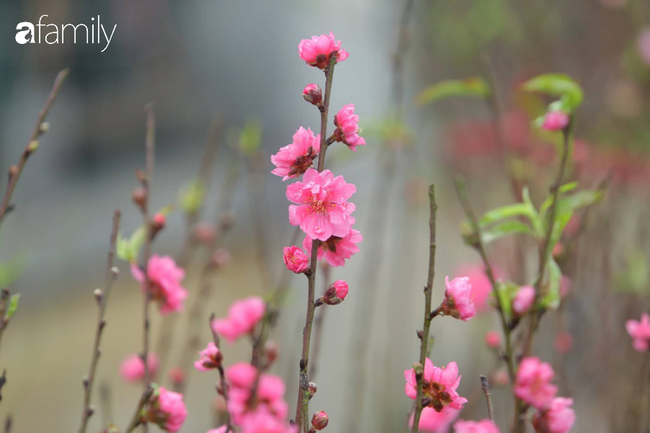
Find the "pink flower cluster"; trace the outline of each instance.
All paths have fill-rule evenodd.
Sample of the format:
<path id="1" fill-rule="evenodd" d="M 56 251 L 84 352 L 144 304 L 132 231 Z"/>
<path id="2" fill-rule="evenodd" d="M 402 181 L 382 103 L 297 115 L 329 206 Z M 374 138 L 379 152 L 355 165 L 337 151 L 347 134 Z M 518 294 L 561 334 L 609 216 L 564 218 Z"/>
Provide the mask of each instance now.
<path id="1" fill-rule="evenodd" d="M 516 315 L 521 316 L 525 314 L 529 311 L 533 304 L 535 300 L 535 289 L 530 286 L 521 286 L 512 301 L 512 309 Z"/>
<path id="2" fill-rule="evenodd" d="M 266 310 L 266 306 L 263 300 L 255 295 L 235 302 L 230 306 L 227 317 L 214 320 L 211 324 L 213 330 L 228 341 L 232 343 L 243 335 L 247 335 L 253 332 L 257 324 L 264 316 Z"/>
<path id="3" fill-rule="evenodd" d="M 220 367 L 223 356 L 219 350 L 213 342 L 209 342 L 204 350 L 199 352 L 200 359 L 194 363 L 195 368 L 200 371 L 206 371 Z"/>
<path id="4" fill-rule="evenodd" d="M 454 426 L 455 433 L 500 433 L 499 429 L 493 421 L 488 419 L 486 419 L 479 421 L 458 421 Z"/>
<path id="5" fill-rule="evenodd" d="M 576 419 L 575 413 L 572 407 L 573 403 L 573 399 L 569 398 L 556 397 L 551 402 L 548 408 L 536 413 L 533 418 L 533 425 L 538 433 L 566 433 L 570 431 Z"/>
<path id="6" fill-rule="evenodd" d="M 317 67 L 321 69 L 326 69 L 332 56 L 336 56 L 337 62 L 346 60 L 349 54 L 345 50 L 341 48 L 341 41 L 336 41 L 332 31 L 328 35 L 314 36 L 310 39 L 303 39 L 299 44 L 298 49 L 300 58 L 313 67 Z"/>
<path id="7" fill-rule="evenodd" d="M 320 149 L 320 135 L 314 135 L 310 128 L 306 130 L 300 127 L 293 137 L 293 142 L 290 144 L 281 148 L 276 154 L 271 156 L 271 161 L 277 167 L 271 173 L 279 176 L 283 176 L 283 181 L 300 176 L 310 167 L 318 154 Z"/>
<path id="8" fill-rule="evenodd" d="M 350 258 L 360 250 L 357 244 L 361 242 L 363 238 L 359 231 L 355 229 L 350 229 L 349 233 L 344 237 L 332 236 L 327 240 L 321 243 L 319 247 L 317 256 L 320 261 L 323 257 L 330 266 L 334 267 L 345 266 L 345 260 Z M 306 235 L 303 241 L 303 248 L 309 255 L 311 252 L 311 247 L 313 239 Z"/>
<path id="9" fill-rule="evenodd" d="M 639 352 L 646 352 L 650 347 L 650 315 L 643 313 L 640 321 L 632 320 L 628 320 L 626 323 L 626 329 L 628 333 L 633 340 L 633 348 Z"/>
<path id="10" fill-rule="evenodd" d="M 447 433 L 452 423 L 457 419 L 459 412 L 455 411 L 448 413 L 438 412 L 434 409 L 430 407 L 426 407 L 422 410 L 418 428 L 421 431 L 436 433 Z M 408 425 L 412 427 L 414 420 L 414 415 L 411 415 Z"/>
<path id="11" fill-rule="evenodd" d="M 355 108 L 354 104 L 345 105 L 335 116 L 334 121 L 337 128 L 335 131 L 333 136 L 335 140 L 345 143 L 352 151 L 356 152 L 356 146 L 366 146 L 365 138 L 359 136 L 360 129 L 358 125 L 359 116 L 353 113 Z"/>
<path id="12" fill-rule="evenodd" d="M 445 314 L 461 320 L 466 321 L 473 317 L 476 313 L 472 298 L 472 286 L 469 282 L 469 277 L 459 277 L 454 279 L 450 282 L 447 276 L 445 279 L 447 289 L 445 292 L 445 297 L 439 308 Z"/>
<path id="13" fill-rule="evenodd" d="M 142 380 L 144 376 L 144 363 L 142 357 L 137 354 L 132 354 L 123 360 L 120 367 L 120 375 L 124 381 L 131 383 Z M 157 372 L 159 364 L 158 357 L 153 353 L 148 353 L 147 362 L 150 375 L 153 377 Z"/>
<path id="14" fill-rule="evenodd" d="M 173 433 L 178 432 L 181 428 L 187 416 L 187 411 L 181 394 L 170 391 L 160 385 L 155 392 L 150 403 L 150 414 L 148 418 L 152 420 L 163 430 Z"/>
<path id="15" fill-rule="evenodd" d="M 463 397 L 459 396 L 456 390 L 460 384 L 461 376 L 459 375 L 458 367 L 455 362 L 451 362 L 445 367 L 441 368 L 434 366 L 430 359 L 426 358 L 423 375 L 424 382 L 423 393 L 423 400 L 429 402 L 425 407 L 432 407 L 435 411 L 447 414 L 462 409 L 467 400 Z M 404 372 L 406 381 L 405 390 L 406 395 L 412 399 L 416 399 L 417 395 L 417 383 L 415 369 L 409 369 Z"/>
<path id="16" fill-rule="evenodd" d="M 170 256 L 164 256 L 152 255 L 149 260 L 147 266 L 147 275 L 149 282 L 149 291 L 151 295 L 160 305 L 160 312 L 164 315 L 173 312 L 181 311 L 183 308 L 183 302 L 187 297 L 189 292 L 180 284 L 185 275 L 184 270 L 176 265 L 175 261 Z M 145 291 L 146 280 L 145 275 L 137 265 L 131 265 L 132 277 L 142 284 L 142 290 Z"/>

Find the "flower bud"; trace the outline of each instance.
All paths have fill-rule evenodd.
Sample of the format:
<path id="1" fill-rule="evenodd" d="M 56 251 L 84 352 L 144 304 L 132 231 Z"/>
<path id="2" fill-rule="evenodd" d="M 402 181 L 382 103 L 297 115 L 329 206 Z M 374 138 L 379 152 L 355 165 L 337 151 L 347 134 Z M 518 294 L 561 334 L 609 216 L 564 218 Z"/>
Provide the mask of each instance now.
<path id="1" fill-rule="evenodd" d="M 305 100 L 313 105 L 319 105 L 322 101 L 322 91 L 320 87 L 316 84 L 313 83 L 306 86 L 303 91 L 303 97 Z"/>
<path id="2" fill-rule="evenodd" d="M 485 341 L 488 347 L 495 349 L 499 347 L 501 344 L 501 335 L 496 331 L 490 331 L 486 333 L 485 337 Z"/>
<path id="3" fill-rule="evenodd" d="M 142 187 L 138 187 L 133 190 L 131 194 L 132 201 L 138 206 L 142 208 L 146 205 L 147 197 L 147 193 L 146 189 Z"/>
<path id="4" fill-rule="evenodd" d="M 212 265 L 216 268 L 220 268 L 224 267 L 230 263 L 232 259 L 230 252 L 225 248 L 219 248 L 213 253 L 212 260 Z"/>
<path id="5" fill-rule="evenodd" d="M 279 347 L 276 342 L 272 341 L 267 341 L 265 345 L 265 354 L 267 358 L 268 363 L 271 364 L 278 358 L 279 348 Z"/>
<path id="6" fill-rule="evenodd" d="M 216 236 L 216 230 L 208 223 L 204 222 L 200 222 L 195 225 L 194 231 L 194 236 L 195 240 L 201 243 L 207 244 L 211 244 L 215 240 Z"/>
<path id="7" fill-rule="evenodd" d="M 40 142 L 37 140 L 33 140 L 28 144 L 28 148 L 27 149 L 29 153 L 35 152 L 38 148 L 40 146 Z"/>
<path id="8" fill-rule="evenodd" d="M 284 262 L 287 269 L 297 274 L 302 273 L 309 269 L 310 265 L 310 259 L 300 248 L 295 246 L 289 247 L 284 247 L 283 252 L 284 252 L 283 257 Z"/>
<path id="9" fill-rule="evenodd" d="M 100 288 L 96 288 L 93 292 L 93 294 L 95 298 L 98 303 L 102 303 L 101 302 L 103 298 L 103 292 Z"/>
<path id="10" fill-rule="evenodd" d="M 320 412 L 315 413 L 312 418 L 311 423 L 314 429 L 317 430 L 321 430 L 325 428 L 328 424 L 329 420 L 328 416 L 324 411 L 320 411 Z"/>
<path id="11" fill-rule="evenodd" d="M 308 387 L 310 395 L 310 399 L 316 394 L 318 386 L 317 385 L 315 382 L 309 382 Z"/>
<path id="12" fill-rule="evenodd" d="M 40 124 L 39 129 L 39 131 L 42 135 L 50 129 L 50 125 L 49 122 L 44 122 Z"/>
<path id="13" fill-rule="evenodd" d="M 541 128 L 549 131 L 560 131 L 566 129 L 570 123 L 570 119 L 569 115 L 562 111 L 551 111 L 546 114 L 542 123 Z"/>
<path id="14" fill-rule="evenodd" d="M 338 280 L 331 284 L 323 296 L 318 300 L 328 305 L 336 305 L 340 304 L 344 300 L 348 293 L 348 284 L 342 280 Z"/>
<path id="15" fill-rule="evenodd" d="M 169 370 L 169 377 L 172 383 L 176 385 L 178 384 L 182 384 L 184 382 L 185 378 L 185 373 L 183 369 L 179 367 L 174 367 Z"/>
<path id="16" fill-rule="evenodd" d="M 517 316 L 521 316 L 528 312 L 532 306 L 535 300 L 535 289 L 531 286 L 522 286 L 518 291 L 512 301 L 512 309 Z"/>

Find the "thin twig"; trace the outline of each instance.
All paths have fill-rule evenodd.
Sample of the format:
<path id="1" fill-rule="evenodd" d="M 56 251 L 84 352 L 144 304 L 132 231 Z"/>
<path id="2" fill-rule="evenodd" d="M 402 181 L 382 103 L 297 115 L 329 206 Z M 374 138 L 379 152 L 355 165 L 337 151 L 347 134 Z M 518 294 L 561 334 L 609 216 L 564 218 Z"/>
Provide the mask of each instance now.
<path id="1" fill-rule="evenodd" d="M 44 123 L 48 113 L 56 98 L 62 85 L 69 73 L 69 69 L 64 69 L 58 73 L 45 105 L 39 113 L 36 124 L 28 142 L 22 154 L 17 166 L 12 166 L 9 170 L 9 181 L 5 195 L 0 208 L 0 223 L 11 208 L 10 201 L 16 185 L 28 158 L 36 149 L 39 144 L 38 139 L 47 131 L 47 127 Z"/>
<path id="2" fill-rule="evenodd" d="M 112 285 L 117 275 L 117 268 L 113 268 L 113 260 L 115 251 L 121 213 L 116 209 L 113 216 L 113 222 L 110 240 L 107 264 L 104 283 L 104 291 L 99 290 L 95 295 L 99 306 L 99 311 L 97 325 L 88 376 L 83 379 L 84 395 L 81 423 L 79 433 L 85 433 L 89 419 L 92 415 L 94 411 L 91 405 L 91 399 L 96 370 L 99 358 L 101 353 L 100 348 L 100 341 L 106 324 L 105 317 L 106 306 Z"/>
<path id="3" fill-rule="evenodd" d="M 142 420 L 141 412 L 145 407 L 152 395 L 154 391 L 152 387 L 148 387 L 142 395 L 139 401 L 138 405 L 134 414 L 125 432 L 126 433 L 130 433 L 141 424 Z M 145 422 L 143 425 L 144 426 L 148 425 Z"/>
<path id="4" fill-rule="evenodd" d="M 435 192 L 435 183 L 429 186 L 430 216 L 430 224 L 429 265 L 427 283 L 424 292 L 425 296 L 424 311 L 424 321 L 422 334 L 417 333 L 421 341 L 420 350 L 419 364 L 420 369 L 416 371 L 417 390 L 416 401 L 413 424 L 411 430 L 412 433 L 417 433 L 421 414 L 423 407 L 422 401 L 424 377 L 423 373 L 427 355 L 431 320 L 438 314 L 432 314 L 431 306 L 432 300 L 433 285 L 435 274 L 436 234 L 436 226 L 437 206 Z"/>
<path id="5" fill-rule="evenodd" d="M 316 314 L 314 322 L 314 338 L 312 362 L 309 375 L 310 381 L 315 381 L 316 374 L 318 371 L 320 351 L 322 343 L 323 327 L 326 312 L 329 308 L 325 305 L 323 305 Z M 322 275 L 322 280 L 323 294 L 328 289 L 330 282 L 330 266 L 325 262 L 322 266 L 323 270 Z"/>
<path id="6" fill-rule="evenodd" d="M 218 391 L 224 398 L 226 409 L 226 421 L 227 429 L 224 433 L 234 432 L 234 427 L 232 422 L 232 418 L 229 411 L 228 406 L 229 397 L 228 396 L 228 385 L 225 378 L 225 374 L 223 366 L 219 364 L 218 369 L 220 377 L 220 386 L 218 387 Z M 212 334 L 214 343 L 216 347 L 220 350 L 220 338 L 211 325 L 213 320 L 215 319 L 215 315 L 216 314 L 212 313 L 209 319 L 208 323 L 210 327 Z"/>
<path id="7" fill-rule="evenodd" d="M 485 396 L 488 412 L 488 416 L 490 420 L 494 420 L 493 404 L 492 400 L 492 396 L 488 380 L 485 375 L 481 375 L 480 378 L 481 383 L 481 387 Z"/>

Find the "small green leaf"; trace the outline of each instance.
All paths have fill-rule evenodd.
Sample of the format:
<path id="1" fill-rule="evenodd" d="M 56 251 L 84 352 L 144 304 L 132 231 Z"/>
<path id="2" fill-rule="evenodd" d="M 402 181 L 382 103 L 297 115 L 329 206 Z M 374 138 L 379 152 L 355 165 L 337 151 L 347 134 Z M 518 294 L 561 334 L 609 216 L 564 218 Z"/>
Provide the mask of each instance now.
<path id="1" fill-rule="evenodd" d="M 487 83 L 482 78 L 471 78 L 464 80 L 446 80 L 430 86 L 421 91 L 417 97 L 417 103 L 422 106 L 432 103 L 445 98 L 459 96 L 466 96 L 487 97 L 490 93 L 490 89 Z"/>
<path id="2" fill-rule="evenodd" d="M 519 203 L 505 206 L 491 210 L 485 213 L 479 221 L 479 226 L 483 228 L 500 221 L 510 218 L 524 216 L 530 219 L 535 218 L 536 213 L 533 207 L 527 203 Z"/>
<path id="3" fill-rule="evenodd" d="M 534 234 L 532 230 L 528 225 L 516 220 L 508 220 L 500 222 L 482 230 L 482 240 L 484 244 L 488 244 L 496 240 L 509 235 L 521 233 L 530 235 L 534 238 Z"/>
<path id="4" fill-rule="evenodd" d="M 249 157 L 255 155 L 259 149 L 261 144 L 262 130 L 262 123 L 259 119 L 253 118 L 248 120 L 241 130 L 232 130 L 230 135 L 234 137 L 237 146 L 244 156 L 248 156 Z"/>
<path id="5" fill-rule="evenodd" d="M 9 320 L 15 313 L 18 307 L 18 303 L 20 298 L 20 294 L 15 294 L 11 296 L 9 304 L 5 318 L 5 320 Z"/>
<path id="6" fill-rule="evenodd" d="M 119 233 L 116 245 L 116 253 L 117 257 L 130 263 L 136 263 L 137 261 L 140 249 L 144 243 L 146 234 L 143 226 L 139 226 L 133 233 L 129 239 L 123 238 Z"/>
<path id="7" fill-rule="evenodd" d="M 23 255 L 16 255 L 10 259 L 10 261 L 4 263 L 0 263 L 0 287 L 7 287 L 21 276 L 24 271 L 26 259 Z"/>
<path id="8" fill-rule="evenodd" d="M 560 290 L 562 274 L 558 265 L 552 257 L 548 262 L 549 280 L 548 289 L 540 301 L 540 306 L 544 308 L 555 309 L 560 305 Z"/>
<path id="9" fill-rule="evenodd" d="M 180 191 L 179 196 L 180 207 L 186 214 L 193 215 L 201 209 L 204 203 L 205 197 L 205 188 L 203 184 L 200 180 L 196 179 Z"/>
<path id="10" fill-rule="evenodd" d="M 523 90 L 531 92 L 540 92 L 549 95 L 562 98 L 561 101 L 562 107 L 569 112 L 573 112 L 581 103 L 583 99 L 583 92 L 579 84 L 572 79 L 568 75 L 557 73 L 549 73 L 540 75 L 530 80 L 523 85 Z"/>
<path id="11" fill-rule="evenodd" d="M 548 250 L 549 255 L 552 250 L 560 239 L 562 232 L 576 210 L 595 204 L 601 201 L 604 197 L 605 192 L 602 190 L 585 190 L 566 196 L 559 198 L 556 208 L 556 215 Z M 545 227 L 548 227 L 549 221 L 545 221 Z M 545 218 L 545 212 L 541 218 Z"/>
<path id="12" fill-rule="evenodd" d="M 504 313 L 507 319 L 511 321 L 512 315 L 512 300 L 518 291 L 520 286 L 510 281 L 503 282 L 497 282 L 497 295 L 499 296 L 499 300 Z"/>

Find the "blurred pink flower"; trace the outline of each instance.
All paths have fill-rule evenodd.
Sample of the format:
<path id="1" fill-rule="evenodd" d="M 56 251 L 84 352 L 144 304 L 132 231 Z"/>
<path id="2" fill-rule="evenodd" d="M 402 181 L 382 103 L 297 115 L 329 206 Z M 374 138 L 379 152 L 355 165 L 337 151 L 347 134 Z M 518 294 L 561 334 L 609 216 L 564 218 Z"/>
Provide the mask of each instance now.
<path id="1" fill-rule="evenodd" d="M 562 275 L 560 281 L 560 296 L 563 297 L 567 296 L 571 291 L 572 287 L 572 283 L 570 278 L 566 275 Z"/>
<path id="2" fill-rule="evenodd" d="M 445 278 L 446 286 L 445 297 L 439 308 L 440 308 L 444 314 L 466 321 L 473 317 L 476 313 L 472 298 L 472 286 L 469 282 L 469 277 L 459 277 L 454 279 L 450 282 L 448 276 Z"/>
<path id="3" fill-rule="evenodd" d="M 512 308 L 515 313 L 520 316 L 524 314 L 529 311 L 535 300 L 535 289 L 531 286 L 521 286 L 512 301 Z"/>
<path id="4" fill-rule="evenodd" d="M 209 433 L 227 433 L 228 429 L 228 425 L 224 425 L 216 429 L 212 429 L 206 432 Z"/>
<path id="5" fill-rule="evenodd" d="M 561 332 L 556 335 L 555 342 L 555 348 L 559 353 L 564 354 L 571 350 L 573 343 L 573 338 L 571 334 L 567 332 Z"/>
<path id="6" fill-rule="evenodd" d="M 264 301 L 260 297 L 253 296 L 236 301 L 230 306 L 227 318 L 214 320 L 211 325 L 213 330 L 228 341 L 233 342 L 240 337 L 252 332 L 259 321 L 263 318 L 266 308 Z"/>
<path id="7" fill-rule="evenodd" d="M 331 236 L 327 241 L 322 242 L 318 250 L 318 259 L 320 260 L 324 258 L 331 267 L 345 266 L 345 260 L 350 258 L 360 250 L 357 244 L 361 242 L 363 238 L 359 231 L 355 229 L 351 229 L 349 233 L 343 237 Z M 309 256 L 311 251 L 312 239 L 307 235 L 303 241 L 303 248 Z"/>
<path id="8" fill-rule="evenodd" d="M 180 284 L 185 275 L 184 270 L 176 265 L 175 261 L 170 256 L 164 256 L 152 255 L 147 266 L 147 273 L 149 281 L 149 291 L 151 295 L 160 305 L 160 311 L 162 315 L 182 310 L 184 301 L 188 295 L 188 291 Z M 142 291 L 146 290 L 145 285 L 145 275 L 137 265 L 132 264 L 131 269 L 132 275 L 142 286 Z"/>
<path id="9" fill-rule="evenodd" d="M 169 371 L 168 375 L 170 380 L 173 384 L 179 384 L 184 382 L 185 378 L 185 373 L 183 369 L 179 367 L 172 367 Z"/>
<path id="10" fill-rule="evenodd" d="M 134 353 L 123 360 L 120 367 L 120 374 L 123 380 L 130 383 L 136 382 L 142 380 L 144 376 L 144 363 L 140 355 Z M 157 356 L 153 353 L 149 353 L 147 358 L 148 362 L 149 373 L 153 378 L 158 370 L 159 362 Z"/>
<path id="11" fill-rule="evenodd" d="M 459 421 L 454 424 L 455 433 L 500 433 L 499 429 L 494 422 L 488 419 L 486 419 L 479 421 Z"/>
<path id="12" fill-rule="evenodd" d="M 504 386 L 508 384 L 509 382 L 509 376 L 507 370 L 503 369 L 499 369 L 495 371 L 494 371 L 492 375 L 491 376 L 491 381 L 500 386 Z"/>
<path id="13" fill-rule="evenodd" d="M 483 265 L 468 265 L 459 268 L 456 273 L 458 275 L 466 275 L 471 282 L 472 296 L 472 301 L 477 311 L 480 312 L 487 310 L 490 306 L 488 301 L 493 290 L 489 279 L 485 273 L 485 269 Z M 501 274 L 498 269 L 492 268 L 495 273 L 494 278 L 499 279 Z"/>
<path id="14" fill-rule="evenodd" d="M 638 50 L 640 55 L 647 65 L 650 66 L 650 27 L 646 27 L 640 32 L 637 42 Z"/>
<path id="15" fill-rule="evenodd" d="M 309 168 L 303 176 L 303 182 L 299 181 L 287 186 L 286 196 L 292 202 L 298 205 L 289 205 L 289 220 L 293 226 L 299 225 L 304 232 L 313 239 L 324 241 L 328 240 L 331 236 L 344 237 L 349 233 L 354 220 L 350 215 L 355 211 L 355 205 L 347 201 L 356 191 L 356 186 L 346 183 L 342 176 L 335 177 L 328 169 L 320 173 L 316 170 Z"/>
<path id="16" fill-rule="evenodd" d="M 356 152 L 356 146 L 365 146 L 366 144 L 365 139 L 358 135 L 361 130 L 358 125 L 359 116 L 353 113 L 355 108 L 354 104 L 347 104 L 334 116 L 334 123 L 337 127 L 333 135 L 336 141 L 344 142 L 351 150 Z"/>
<path id="17" fill-rule="evenodd" d="M 298 274 L 302 273 L 307 270 L 310 266 L 310 261 L 308 255 L 304 253 L 301 249 L 295 246 L 289 247 L 284 247 L 284 251 L 283 258 L 286 268 L 291 271 Z"/>
<path id="18" fill-rule="evenodd" d="M 241 433 L 297 433 L 298 429 L 294 426 L 290 426 L 287 422 L 269 412 L 263 408 L 258 407 L 255 411 L 249 412 L 242 416 L 240 424 L 241 426 Z"/>
<path id="19" fill-rule="evenodd" d="M 427 405 L 437 411 L 446 414 L 462 409 L 463 404 L 467 402 L 467 399 L 460 397 L 456 391 L 460 383 L 461 377 L 459 374 L 458 367 L 455 362 L 451 362 L 445 367 L 441 368 L 434 366 L 430 359 L 426 358 L 423 377 L 425 386 L 423 389 L 423 396 L 432 401 Z M 405 390 L 406 395 L 412 399 L 417 398 L 417 386 L 416 377 L 414 369 L 409 369 L 404 372 L 406 381 Z"/>
<path id="20" fill-rule="evenodd" d="M 514 390 L 515 395 L 522 400 L 538 409 L 542 409 L 548 406 L 557 393 L 557 386 L 550 383 L 554 376 L 554 372 L 552 368 L 548 363 L 544 363 L 535 357 L 529 357 L 522 360 L 517 372 Z"/>
<path id="21" fill-rule="evenodd" d="M 434 409 L 430 407 L 425 407 L 422 411 L 419 423 L 418 430 L 433 433 L 447 433 L 449 430 L 452 423 L 457 419 L 459 412 L 455 411 L 447 414 L 440 412 L 438 412 Z M 409 422 L 409 426 L 412 426 L 414 421 L 414 415 L 411 415 Z"/>
<path id="22" fill-rule="evenodd" d="M 633 346 L 636 351 L 641 352 L 647 351 L 650 347 L 650 316 L 646 313 L 642 313 L 640 321 L 632 320 L 628 320 L 626 323 L 626 329 L 628 333 L 633 340 Z"/>
<path id="23" fill-rule="evenodd" d="M 173 433 L 179 431 L 187 416 L 187 411 L 183 399 L 183 395 L 181 394 L 166 390 L 167 389 L 161 386 L 158 389 L 156 419 L 157 424 L 164 430 Z"/>
<path id="24" fill-rule="evenodd" d="M 221 365 L 222 358 L 222 354 L 213 342 L 208 342 L 206 349 L 199 352 L 200 356 L 199 360 L 194 362 L 195 368 L 200 371 L 206 371 L 217 368 Z"/>
<path id="25" fill-rule="evenodd" d="M 337 280 L 328 287 L 322 298 L 323 302 L 328 305 L 336 305 L 340 304 L 344 300 L 348 293 L 349 288 L 347 283 L 342 280 Z"/>
<path id="26" fill-rule="evenodd" d="M 320 134 L 315 136 L 310 128 L 306 129 L 300 127 L 293 136 L 293 142 L 281 148 L 276 154 L 271 156 L 271 161 L 276 167 L 271 173 L 279 176 L 283 176 L 283 181 L 300 176 L 310 167 L 318 154 L 320 149 Z"/>
<path id="27" fill-rule="evenodd" d="M 488 347 L 493 348 L 498 348 L 501 344 L 501 335 L 499 332 L 495 331 L 488 331 L 485 336 L 485 341 Z"/>
<path id="28" fill-rule="evenodd" d="M 546 130 L 551 131 L 558 131 L 563 130 L 569 125 L 570 119 L 569 115 L 561 111 L 551 111 L 545 115 L 543 123 L 541 127 Z"/>
<path id="29" fill-rule="evenodd" d="M 573 399 L 558 397 L 553 399 L 548 409 L 543 410 L 535 414 L 532 422 L 537 432 L 544 433 L 566 433 L 570 431 L 576 419 L 575 413 L 571 406 L 573 405 Z"/>
<path id="30" fill-rule="evenodd" d="M 332 32 L 328 35 L 314 36 L 310 39 L 303 39 L 299 44 L 298 49 L 300 58 L 312 66 L 322 69 L 326 68 L 332 55 L 337 56 L 337 62 L 346 60 L 349 54 L 345 50 L 341 48 L 341 41 L 336 41 Z"/>

